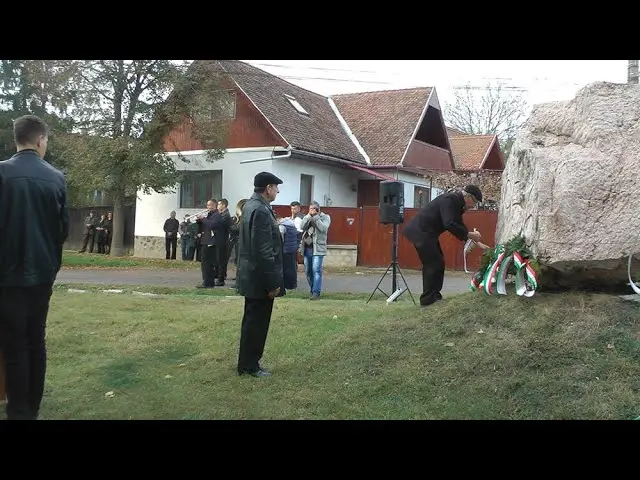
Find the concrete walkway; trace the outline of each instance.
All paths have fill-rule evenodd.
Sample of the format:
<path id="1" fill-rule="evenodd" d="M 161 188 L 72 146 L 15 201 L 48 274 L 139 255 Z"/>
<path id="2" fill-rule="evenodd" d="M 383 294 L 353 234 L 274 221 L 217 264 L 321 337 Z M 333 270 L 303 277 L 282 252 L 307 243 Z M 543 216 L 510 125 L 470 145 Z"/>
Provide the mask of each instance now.
<path id="1" fill-rule="evenodd" d="M 56 283 L 73 283 L 119 285 L 140 285 L 174 287 L 194 287 L 201 282 L 201 275 L 198 270 L 194 270 L 122 269 L 62 269 L 58 275 Z M 358 274 L 347 274 L 326 272 L 323 276 L 323 291 L 334 293 L 346 292 L 353 293 L 372 293 L 386 269 Z M 443 295 L 461 293 L 469 291 L 470 276 L 456 272 L 445 274 L 444 286 L 442 291 Z M 403 271 L 404 276 L 414 297 L 417 301 L 422 289 L 421 275 L 414 271 Z M 380 286 L 385 293 L 391 294 L 391 272 L 389 272 Z M 299 273 L 299 291 L 307 286 L 305 274 Z M 398 274 L 398 286 L 405 286 L 402 277 Z M 236 272 L 230 269 L 229 276 L 234 277 Z M 227 286 L 233 285 L 234 281 L 228 281 Z M 375 296 L 382 294 L 378 291 Z"/>

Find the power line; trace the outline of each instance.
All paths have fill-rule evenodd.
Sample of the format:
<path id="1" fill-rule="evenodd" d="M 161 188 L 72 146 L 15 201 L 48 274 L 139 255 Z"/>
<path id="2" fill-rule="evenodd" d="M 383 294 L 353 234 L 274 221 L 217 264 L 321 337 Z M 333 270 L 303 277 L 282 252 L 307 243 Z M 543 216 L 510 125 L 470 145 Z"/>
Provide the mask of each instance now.
<path id="1" fill-rule="evenodd" d="M 256 62 L 251 65 L 256 65 L 265 66 L 288 69 L 295 68 L 315 70 L 324 71 L 336 71 L 354 73 L 365 73 L 378 74 L 381 73 L 377 71 L 361 70 L 357 70 L 336 68 L 322 67 L 316 67 L 296 65 L 283 65 L 264 63 L 258 63 Z"/>

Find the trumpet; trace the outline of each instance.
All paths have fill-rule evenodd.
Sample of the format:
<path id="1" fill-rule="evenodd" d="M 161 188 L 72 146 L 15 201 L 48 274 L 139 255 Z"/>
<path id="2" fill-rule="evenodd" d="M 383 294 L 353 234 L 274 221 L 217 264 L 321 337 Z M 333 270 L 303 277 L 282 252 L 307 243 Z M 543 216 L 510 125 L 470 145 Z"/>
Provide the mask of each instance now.
<path id="1" fill-rule="evenodd" d="M 195 218 L 196 218 L 201 215 L 207 214 L 210 211 L 207 209 L 205 209 L 195 214 L 189 216 L 184 219 L 184 221 L 188 220 L 192 220 Z"/>

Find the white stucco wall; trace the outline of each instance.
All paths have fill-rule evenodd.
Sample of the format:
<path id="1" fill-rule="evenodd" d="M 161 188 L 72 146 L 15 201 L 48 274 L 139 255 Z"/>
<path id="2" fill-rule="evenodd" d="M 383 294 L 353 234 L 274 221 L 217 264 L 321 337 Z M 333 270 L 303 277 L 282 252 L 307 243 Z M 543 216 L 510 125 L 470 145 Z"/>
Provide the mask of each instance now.
<path id="1" fill-rule="evenodd" d="M 430 179 L 419 175 L 415 175 L 405 172 L 398 172 L 397 176 L 398 180 L 404 183 L 404 200 L 405 208 L 414 208 L 414 190 L 416 186 L 430 187 Z M 432 188 L 432 195 L 431 200 L 441 193 L 439 189 L 434 186 Z"/>
<path id="2" fill-rule="evenodd" d="M 288 204 L 300 199 L 300 175 L 305 174 L 313 176 L 312 191 L 312 200 L 318 201 L 321 206 L 352 207 L 357 206 L 357 191 L 353 191 L 353 186 L 357 187 L 360 172 L 292 158 L 264 159 L 271 156 L 274 147 L 262 148 L 229 149 L 223 158 L 214 162 L 207 162 L 203 153 L 182 153 L 190 160 L 187 164 L 174 155 L 179 170 L 222 170 L 222 196 L 229 201 L 230 210 L 233 211 L 237 202 L 243 198 L 248 198 L 253 192 L 253 177 L 261 171 L 270 171 L 283 180 L 278 197 L 274 203 L 280 205 Z M 176 210 L 176 217 L 180 220 L 187 214 L 198 213 L 200 209 L 181 209 L 179 186 L 176 186 L 175 192 L 166 194 L 152 193 L 148 196 L 139 191 L 136 209 L 135 236 L 164 236 L 162 228 L 171 211 Z"/>
<path id="3" fill-rule="evenodd" d="M 313 176 L 311 197 L 322 206 L 347 207 L 357 207 L 357 190 L 353 192 L 352 185 L 357 188 L 359 172 L 317 163 L 309 162 L 293 158 L 286 158 L 273 160 L 273 173 L 285 182 L 280 187 L 280 193 L 274 203 L 281 205 L 288 204 L 294 201 L 300 201 L 300 175 L 304 174 Z"/>
<path id="4" fill-rule="evenodd" d="M 272 171 L 272 160 L 266 160 L 253 163 L 240 163 L 243 161 L 270 157 L 274 147 L 267 148 L 237 149 L 229 149 L 223 158 L 214 162 L 208 162 L 203 154 L 183 154 L 191 161 L 187 164 L 175 156 L 178 170 L 223 170 L 222 179 L 222 197 L 228 199 L 230 211 L 234 211 L 236 203 L 241 199 L 250 197 L 253 192 L 253 176 L 262 171 Z M 166 194 L 153 193 L 148 196 L 139 191 L 136 207 L 135 230 L 135 236 L 164 236 L 163 226 L 171 211 L 175 210 L 177 219 L 182 220 L 184 215 L 198 213 L 201 209 L 180 209 L 180 199 L 179 186 L 176 186 L 175 192 Z"/>

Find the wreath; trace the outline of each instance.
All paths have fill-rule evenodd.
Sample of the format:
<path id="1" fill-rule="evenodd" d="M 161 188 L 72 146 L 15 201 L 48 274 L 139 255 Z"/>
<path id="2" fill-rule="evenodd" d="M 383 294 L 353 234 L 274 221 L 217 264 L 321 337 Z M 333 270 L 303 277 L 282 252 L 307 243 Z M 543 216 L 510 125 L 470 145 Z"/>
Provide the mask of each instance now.
<path id="1" fill-rule="evenodd" d="M 473 275 L 470 286 L 473 291 L 481 289 L 490 295 L 496 293 L 506 295 L 505 280 L 510 275 L 515 276 L 516 292 L 519 296 L 532 297 L 539 286 L 540 266 L 527 246 L 524 236 L 516 236 L 504 244 L 500 244 L 493 248 L 486 248 L 481 258 L 480 266 Z"/>

